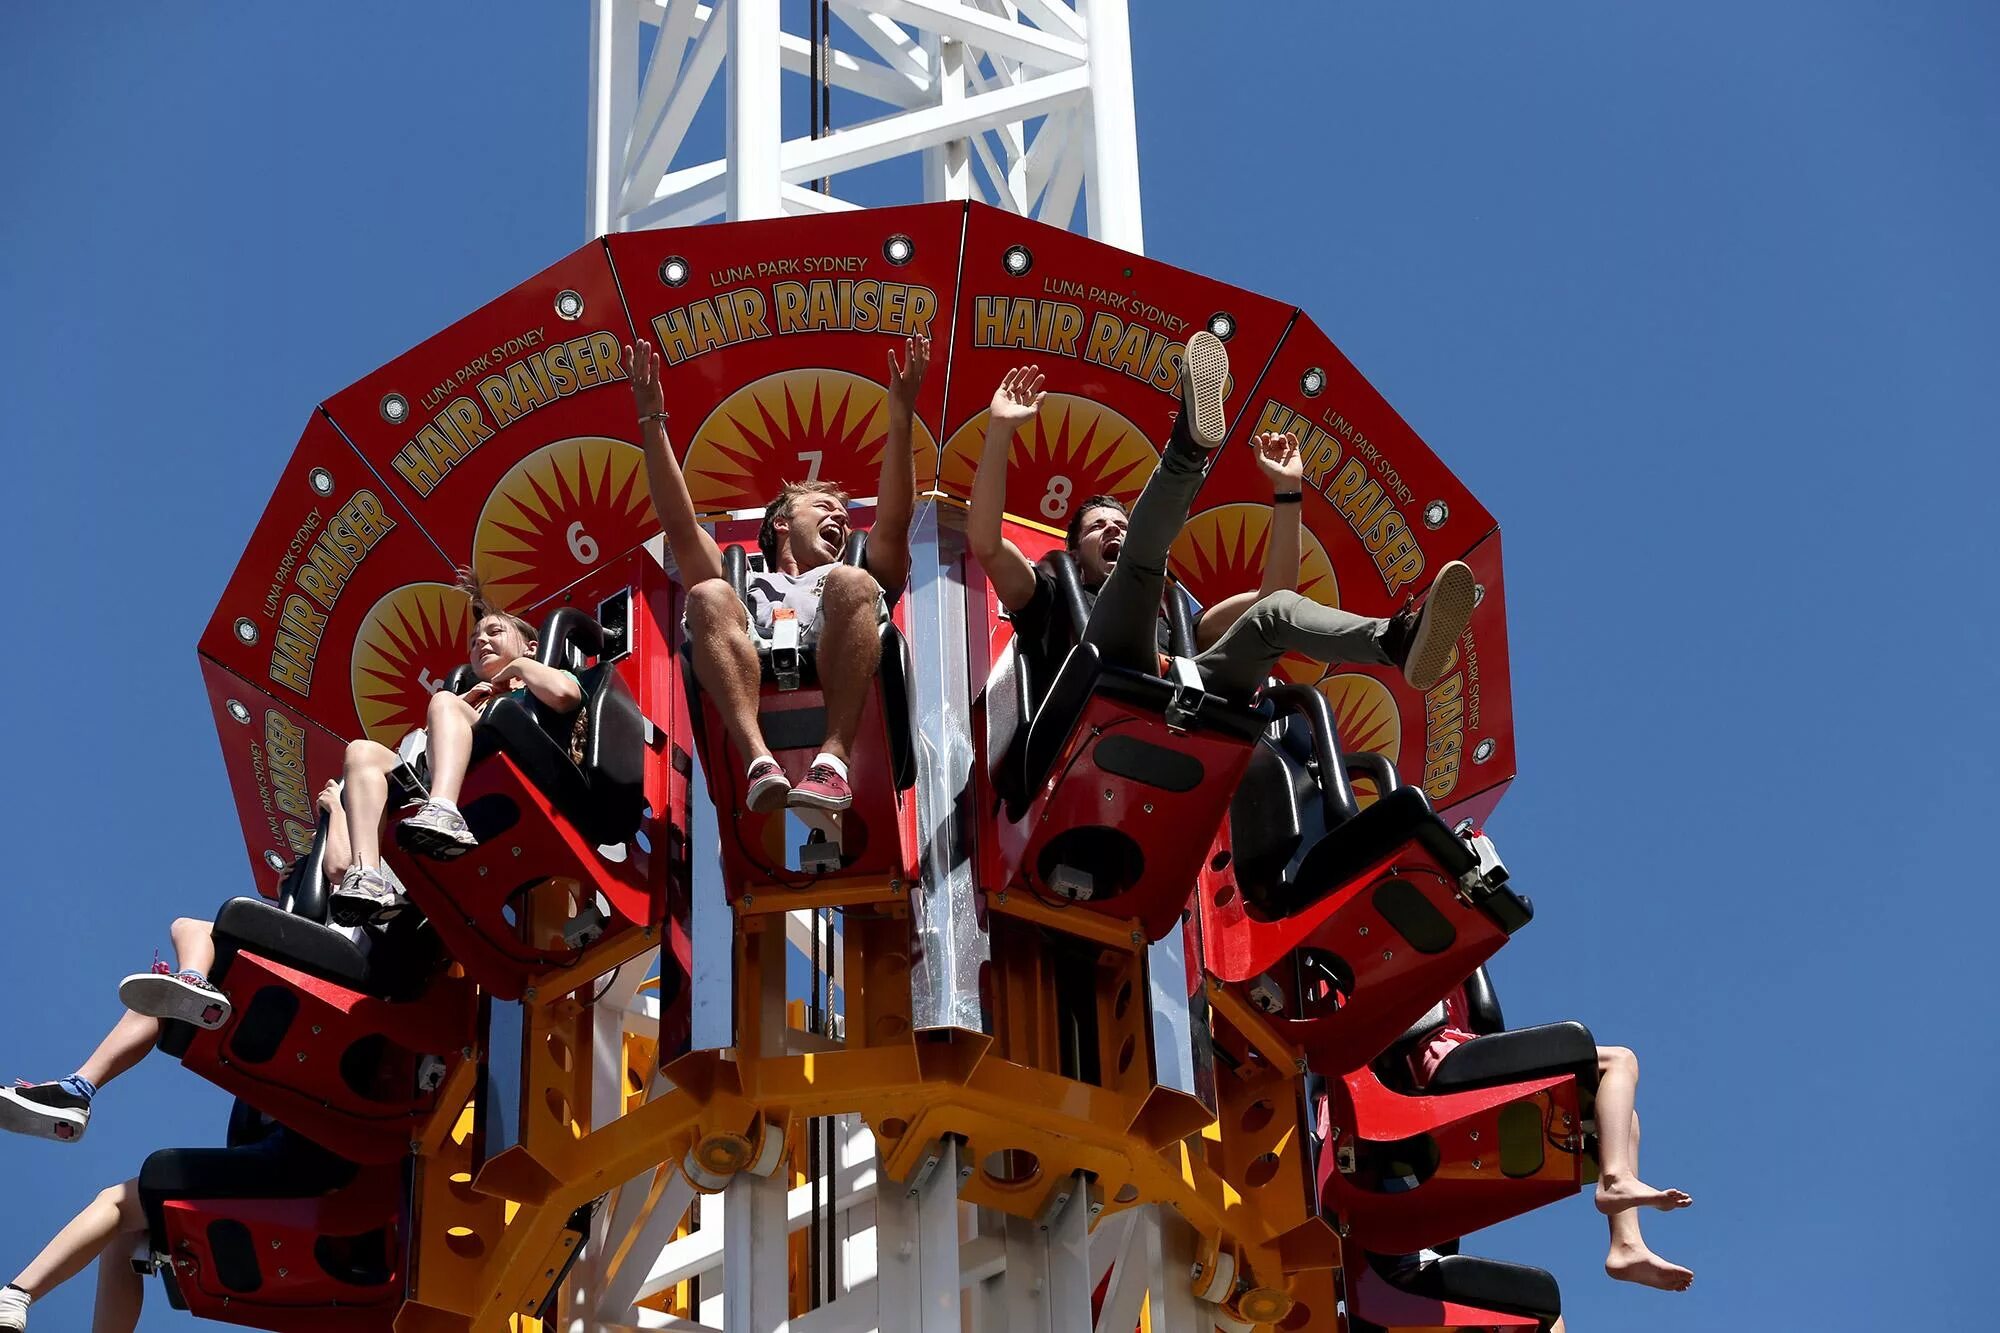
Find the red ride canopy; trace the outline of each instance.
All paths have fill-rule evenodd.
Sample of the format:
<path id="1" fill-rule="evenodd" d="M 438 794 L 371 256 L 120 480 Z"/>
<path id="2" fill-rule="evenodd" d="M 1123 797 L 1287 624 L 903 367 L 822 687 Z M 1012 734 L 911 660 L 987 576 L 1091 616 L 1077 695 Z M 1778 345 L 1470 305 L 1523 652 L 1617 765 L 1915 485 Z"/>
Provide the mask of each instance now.
<path id="1" fill-rule="evenodd" d="M 656 535 L 619 349 L 638 332 L 662 348 L 671 430 L 698 507 L 712 515 L 763 504 L 784 480 L 829 477 L 858 497 L 872 494 L 886 436 L 885 355 L 908 334 L 929 334 L 935 348 L 913 431 L 920 484 L 958 501 L 968 496 L 988 400 L 1004 369 L 1033 360 L 1048 376 L 1049 401 L 1013 447 L 1008 491 L 1016 518 L 1060 530 L 1073 504 L 1094 493 L 1137 496 L 1176 411 L 1176 370 L 1189 333 L 1207 326 L 1228 338 L 1233 432 L 1173 553 L 1173 570 L 1204 604 L 1260 582 L 1270 494 L 1243 444 L 1258 429 L 1295 430 L 1306 458 L 1304 595 L 1372 615 L 1391 612 L 1453 557 L 1471 561 L 1483 593 L 1451 674 L 1424 697 L 1387 669 L 1322 670 L 1289 659 L 1282 669 L 1328 694 L 1348 748 L 1383 751 L 1451 817 L 1484 819 L 1515 772 L 1499 539 L 1495 521 L 1314 324 L 1292 306 L 978 204 L 953 203 L 618 235 L 589 244 L 325 401 L 308 424 L 198 646 L 250 855 L 262 886 L 310 842 L 316 787 L 338 774 L 344 741 L 364 735 L 391 744 L 423 720 L 429 693 L 464 657 L 470 615 L 452 569 L 470 564 L 502 602 L 532 619 L 570 587 Z"/>

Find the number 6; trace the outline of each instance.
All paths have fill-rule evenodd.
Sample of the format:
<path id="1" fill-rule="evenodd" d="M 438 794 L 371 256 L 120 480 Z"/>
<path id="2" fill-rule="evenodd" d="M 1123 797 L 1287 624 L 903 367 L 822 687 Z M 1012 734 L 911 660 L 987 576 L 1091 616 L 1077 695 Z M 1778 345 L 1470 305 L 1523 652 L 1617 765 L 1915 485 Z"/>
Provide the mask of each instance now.
<path id="1" fill-rule="evenodd" d="M 598 545 L 584 530 L 580 520 L 571 524 L 566 533 L 568 547 L 573 557 L 579 562 L 587 565 L 596 562 L 600 553 Z"/>

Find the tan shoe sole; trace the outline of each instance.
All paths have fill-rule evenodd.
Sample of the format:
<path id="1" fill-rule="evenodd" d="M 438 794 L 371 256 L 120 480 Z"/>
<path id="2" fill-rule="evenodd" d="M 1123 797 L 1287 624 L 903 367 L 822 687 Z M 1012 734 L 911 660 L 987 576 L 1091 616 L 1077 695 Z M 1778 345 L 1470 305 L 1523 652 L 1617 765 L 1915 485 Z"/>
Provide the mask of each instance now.
<path id="1" fill-rule="evenodd" d="M 1434 687 L 1452 664 L 1458 640 L 1468 624 L 1477 596 L 1476 581 L 1468 565 L 1461 561 L 1450 561 L 1439 572 L 1423 605 L 1404 666 L 1404 676 L 1412 687 L 1423 693 Z"/>
<path id="2" fill-rule="evenodd" d="M 1228 434 L 1223 402 L 1229 378 L 1229 362 L 1225 346 L 1218 337 L 1204 329 L 1189 337 L 1184 356 L 1182 387 L 1183 411 L 1188 414 L 1189 433 L 1199 446 L 1210 449 L 1220 446 Z"/>

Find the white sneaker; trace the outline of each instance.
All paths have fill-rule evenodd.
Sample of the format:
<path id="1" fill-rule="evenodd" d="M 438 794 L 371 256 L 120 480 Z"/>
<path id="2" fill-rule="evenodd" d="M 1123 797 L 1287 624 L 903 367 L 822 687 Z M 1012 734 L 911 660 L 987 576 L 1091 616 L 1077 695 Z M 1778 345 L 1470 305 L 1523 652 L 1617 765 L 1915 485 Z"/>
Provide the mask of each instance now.
<path id="1" fill-rule="evenodd" d="M 409 850 L 436 859 L 447 860 L 456 858 L 479 844 L 457 807 L 435 800 L 427 800 L 417 812 L 398 824 L 396 834 L 398 843 Z"/>
<path id="2" fill-rule="evenodd" d="M 0 1289 L 0 1329 L 10 1333 L 20 1333 L 27 1328 L 28 1309 L 31 1302 L 26 1293 L 11 1285 Z"/>
<path id="3" fill-rule="evenodd" d="M 405 905 L 398 888 L 387 875 L 386 868 L 380 870 L 354 865 L 345 873 L 339 887 L 331 896 L 329 915 L 335 925 L 349 928 L 372 924 L 382 924 L 396 916 Z"/>

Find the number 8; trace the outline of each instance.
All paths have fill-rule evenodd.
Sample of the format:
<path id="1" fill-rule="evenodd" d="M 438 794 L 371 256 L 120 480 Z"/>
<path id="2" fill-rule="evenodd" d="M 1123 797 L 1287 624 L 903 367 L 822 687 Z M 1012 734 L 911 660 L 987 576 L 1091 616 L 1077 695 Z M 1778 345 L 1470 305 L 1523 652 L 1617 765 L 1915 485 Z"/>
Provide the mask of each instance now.
<path id="1" fill-rule="evenodd" d="M 1072 480 L 1064 475 L 1057 475 L 1051 478 L 1047 491 L 1041 501 L 1040 508 L 1044 516 L 1051 519 L 1058 519 L 1064 517 L 1067 511 L 1073 488 Z"/>

